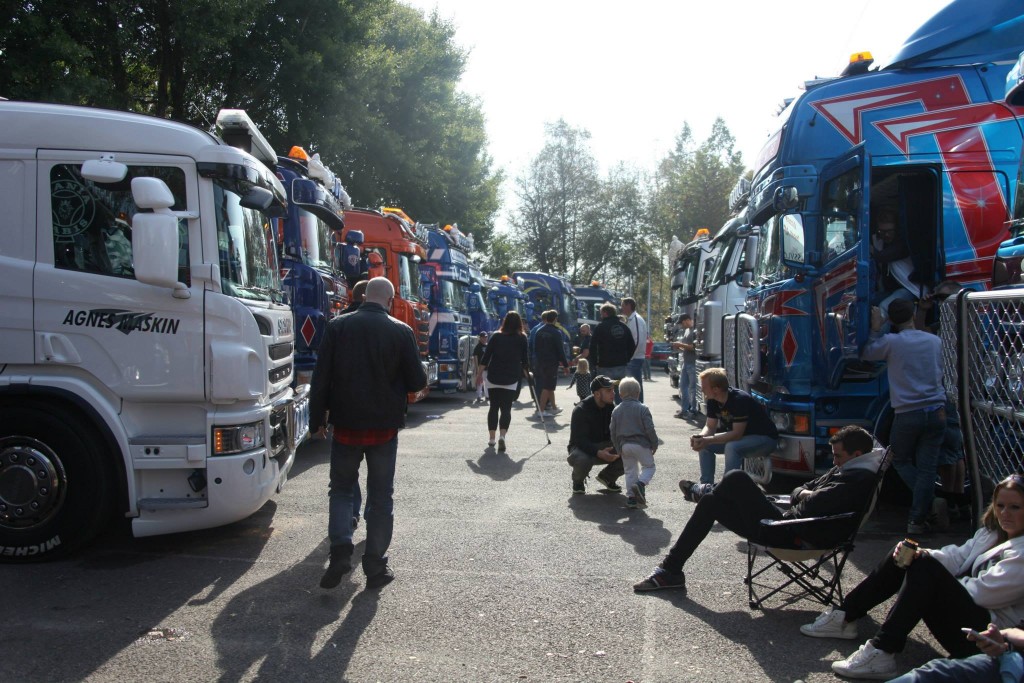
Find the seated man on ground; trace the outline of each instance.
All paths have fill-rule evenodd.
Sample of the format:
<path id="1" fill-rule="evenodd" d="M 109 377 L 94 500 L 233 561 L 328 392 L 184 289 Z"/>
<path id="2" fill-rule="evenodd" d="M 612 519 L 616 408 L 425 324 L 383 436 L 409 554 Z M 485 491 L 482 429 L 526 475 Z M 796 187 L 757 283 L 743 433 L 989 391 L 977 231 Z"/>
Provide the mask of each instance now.
<path id="1" fill-rule="evenodd" d="M 592 395 L 579 402 L 572 411 L 568 448 L 569 454 L 567 460 L 572 468 L 572 494 L 586 494 L 585 480 L 594 466 L 604 464 L 604 468 L 595 476 L 597 481 L 606 491 L 619 492 L 623 489 L 615 481 L 625 473 L 622 461 L 612 445 L 610 426 L 615 397 L 614 384 L 608 376 L 598 375 L 591 382 Z"/>
<path id="2" fill-rule="evenodd" d="M 725 370 L 721 367 L 708 369 L 700 373 L 699 381 L 707 403 L 707 420 L 700 433 L 691 438 L 691 448 L 699 453 L 700 483 L 710 485 L 714 483 L 717 454 L 725 454 L 725 472 L 743 468 L 743 458 L 769 455 L 777 446 L 778 432 L 765 407 L 748 393 L 730 387 Z"/>
<path id="3" fill-rule="evenodd" d="M 730 471 L 716 487 L 683 480 L 680 485 L 686 499 L 698 504 L 680 536 L 667 555 L 651 575 L 633 586 L 636 592 L 673 588 L 685 590 L 684 564 L 705 538 L 716 521 L 750 542 L 760 543 L 761 519 L 794 519 L 832 515 L 859 511 L 872 493 L 884 449 L 873 449 L 874 441 L 869 432 L 851 424 L 830 437 L 834 467 L 820 477 L 797 488 L 791 494 L 792 507 L 785 511 L 772 503 L 746 472 L 739 470 Z"/>

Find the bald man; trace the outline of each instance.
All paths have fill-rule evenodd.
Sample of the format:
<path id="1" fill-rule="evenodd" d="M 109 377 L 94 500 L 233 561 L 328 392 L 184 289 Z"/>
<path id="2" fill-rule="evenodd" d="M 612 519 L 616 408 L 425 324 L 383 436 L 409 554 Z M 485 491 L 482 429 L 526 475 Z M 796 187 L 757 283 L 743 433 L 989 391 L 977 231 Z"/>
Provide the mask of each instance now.
<path id="1" fill-rule="evenodd" d="M 364 301 L 355 312 L 338 317 L 330 322 L 319 350 L 310 390 L 310 430 L 324 437 L 328 421 L 334 426 L 330 470 L 328 534 L 331 546 L 329 564 L 320 582 L 321 588 L 335 588 L 352 567 L 353 497 L 361 463 L 365 456 L 367 464 L 366 540 L 362 562 L 367 588 L 381 588 L 395 578 L 386 554 L 391 541 L 393 525 L 393 485 L 396 462 L 398 429 L 404 426 L 407 394 L 424 388 L 427 381 L 412 328 L 387 314 L 394 300 L 394 287 L 386 277 L 375 277 L 368 282 Z"/>

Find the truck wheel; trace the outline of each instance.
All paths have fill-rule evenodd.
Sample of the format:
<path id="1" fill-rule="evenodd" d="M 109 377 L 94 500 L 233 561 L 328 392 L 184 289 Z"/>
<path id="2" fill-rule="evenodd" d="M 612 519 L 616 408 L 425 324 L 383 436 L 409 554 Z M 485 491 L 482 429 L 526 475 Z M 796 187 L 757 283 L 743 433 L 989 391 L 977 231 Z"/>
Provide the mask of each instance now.
<path id="1" fill-rule="evenodd" d="M 112 501 L 112 472 L 102 455 L 99 437 L 80 417 L 59 408 L 40 409 L 7 405 L 0 412 L 0 562 L 27 562 L 54 559 L 68 554 L 90 541 L 108 519 Z"/>

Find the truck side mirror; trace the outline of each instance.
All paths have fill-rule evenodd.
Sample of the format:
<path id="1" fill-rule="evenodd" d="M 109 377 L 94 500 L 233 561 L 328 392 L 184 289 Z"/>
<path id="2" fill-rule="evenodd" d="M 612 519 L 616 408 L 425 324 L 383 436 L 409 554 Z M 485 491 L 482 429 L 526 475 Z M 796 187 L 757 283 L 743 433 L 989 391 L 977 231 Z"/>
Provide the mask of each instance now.
<path id="1" fill-rule="evenodd" d="M 189 298 L 190 292 L 185 284 L 178 282 L 178 218 L 169 210 L 174 202 L 173 194 L 163 180 L 150 177 L 137 177 L 131 181 L 133 200 L 140 209 L 152 209 L 153 213 L 136 213 L 132 219 L 132 257 L 135 276 L 138 281 L 155 286 L 173 289 L 175 298 Z"/>
<path id="2" fill-rule="evenodd" d="M 738 274 L 736 280 L 738 285 L 742 288 L 750 288 L 752 281 L 752 272 L 748 270 L 745 270 Z"/>

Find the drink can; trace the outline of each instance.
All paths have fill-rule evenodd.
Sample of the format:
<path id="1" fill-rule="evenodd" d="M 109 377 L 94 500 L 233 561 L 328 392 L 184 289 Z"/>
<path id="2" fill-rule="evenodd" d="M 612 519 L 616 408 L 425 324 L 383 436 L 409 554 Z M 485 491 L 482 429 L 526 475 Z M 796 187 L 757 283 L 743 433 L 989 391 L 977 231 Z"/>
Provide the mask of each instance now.
<path id="1" fill-rule="evenodd" d="M 918 543 L 913 540 L 908 538 L 903 541 L 898 550 L 895 560 L 896 565 L 902 568 L 907 568 L 913 560 L 919 548 Z"/>

